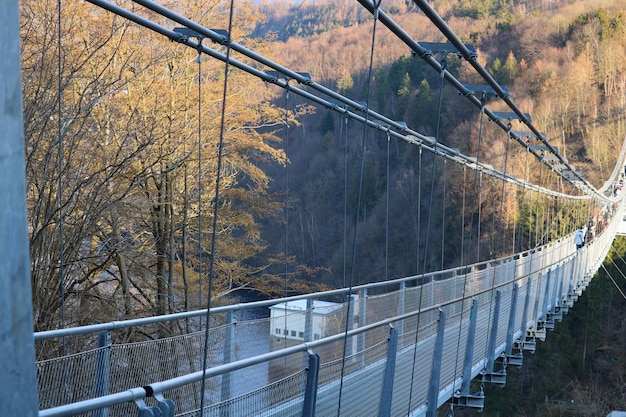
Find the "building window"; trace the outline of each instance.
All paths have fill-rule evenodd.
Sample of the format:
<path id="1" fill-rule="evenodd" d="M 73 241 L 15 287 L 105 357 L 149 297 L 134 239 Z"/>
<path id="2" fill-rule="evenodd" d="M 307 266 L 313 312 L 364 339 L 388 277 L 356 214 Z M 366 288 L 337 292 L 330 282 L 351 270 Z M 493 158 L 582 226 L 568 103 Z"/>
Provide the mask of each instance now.
<path id="1" fill-rule="evenodd" d="M 293 330 L 291 332 L 291 336 L 294 337 L 296 336 L 297 332 Z"/>
<path id="2" fill-rule="evenodd" d="M 314 335 L 314 340 L 318 340 L 320 339 L 320 335 L 316 333 Z"/>
<path id="3" fill-rule="evenodd" d="M 304 338 L 304 332 L 299 332 L 299 338 Z"/>
<path id="4" fill-rule="evenodd" d="M 284 329 L 283 335 L 284 334 L 286 337 L 289 333 L 288 329 Z"/>
<path id="5" fill-rule="evenodd" d="M 276 328 L 275 331 L 276 334 L 281 334 L 281 330 L 280 328 Z"/>

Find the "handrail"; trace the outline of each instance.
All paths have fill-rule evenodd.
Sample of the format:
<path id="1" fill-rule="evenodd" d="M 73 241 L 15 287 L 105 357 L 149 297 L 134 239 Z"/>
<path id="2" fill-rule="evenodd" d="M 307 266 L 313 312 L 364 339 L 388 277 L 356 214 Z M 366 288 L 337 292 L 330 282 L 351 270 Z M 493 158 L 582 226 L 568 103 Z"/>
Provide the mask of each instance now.
<path id="1" fill-rule="evenodd" d="M 68 328 L 34 332 L 35 341 L 107 331 L 117 330 L 134 327 L 204 316 L 208 313 L 206 309 L 134 319 L 115 321 L 105 323 Z M 453 275 L 458 272 L 476 269 L 480 270 L 490 264 L 526 256 L 533 253 L 542 251 L 565 240 L 571 240 L 572 233 L 560 239 L 548 243 L 539 247 L 503 257 L 439 271 L 428 272 L 423 274 L 353 286 L 351 290 L 353 294 L 363 289 L 368 290 L 385 286 L 417 281 L 425 277 Z M 273 299 L 232 304 L 227 306 L 212 307 L 209 314 L 220 314 L 249 308 L 268 307 L 279 303 L 316 298 L 329 297 L 349 294 L 349 288 L 342 288 L 333 290 L 317 292 Z"/>

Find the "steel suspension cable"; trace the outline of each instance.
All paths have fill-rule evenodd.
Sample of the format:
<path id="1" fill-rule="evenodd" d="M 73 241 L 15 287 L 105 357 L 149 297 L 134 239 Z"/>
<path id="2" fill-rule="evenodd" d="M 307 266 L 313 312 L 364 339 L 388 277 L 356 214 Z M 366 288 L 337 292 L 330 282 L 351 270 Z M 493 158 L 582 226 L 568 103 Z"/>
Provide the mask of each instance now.
<path id="1" fill-rule="evenodd" d="M 497 241 L 496 256 L 500 256 L 499 252 L 502 239 L 502 220 L 503 206 L 505 194 L 505 180 L 502 184 L 501 198 L 499 210 L 499 214 L 498 233 L 499 237 Z M 496 286 L 496 269 L 494 266 L 493 269 L 490 290 L 490 301 L 488 319 L 487 334 L 490 334 L 490 330 L 492 321 L 492 312 L 495 288 Z M 506 174 L 507 168 L 510 137 L 510 127 L 507 135 L 504 166 L 503 170 Z M 489 344 L 489 338 L 486 338 L 485 351 L 489 354 L 488 348 Z M 493 235 L 495 231 L 495 227 L 493 227 L 491 233 Z M 494 220 L 495 216 L 493 216 Z M 493 257 L 493 255 L 489 257 Z"/>
<path id="2" fill-rule="evenodd" d="M 198 80 L 197 93 L 198 94 L 197 113 L 198 124 L 197 129 L 197 144 L 198 148 L 197 152 L 198 164 L 197 182 L 198 192 L 197 202 L 198 206 L 198 259 L 198 290 L 199 308 L 202 308 L 203 304 L 202 294 L 203 270 L 203 249 L 202 245 L 203 241 L 202 236 L 202 155 L 202 68 L 202 56 L 200 48 L 198 48 L 197 63 Z M 202 326 L 202 318 L 200 318 L 200 326 Z M 200 38 L 199 45 L 201 45 L 202 41 Z"/>
<path id="3" fill-rule="evenodd" d="M 470 254 L 473 225 L 473 215 L 475 208 L 476 199 L 479 192 L 478 187 L 478 170 L 475 171 L 470 207 L 470 217 L 468 237 L 468 255 L 464 265 L 465 269 L 463 284 L 463 288 L 461 300 L 461 310 L 459 320 L 459 330 L 457 338 L 457 345 L 453 378 L 453 385 L 456 378 L 456 374 L 458 370 L 459 355 L 460 349 L 460 343 L 462 331 L 462 324 L 465 312 L 465 304 L 467 289 L 467 282 L 469 274 L 467 268 L 470 262 Z M 481 108 L 480 117 L 478 138 L 477 145 L 476 160 L 479 161 L 482 141 L 482 130 L 484 113 Z M 465 204 L 465 188 L 464 190 L 463 207 Z M 485 98 L 483 95 L 482 101 L 484 104 Z M 451 411 L 453 414 L 454 410 L 452 405 Z M 464 179 L 465 177 L 465 166 L 464 168 Z M 464 218 L 464 211 L 463 209 L 463 220 Z M 477 239 L 481 239 L 479 235 Z"/>
<path id="4" fill-rule="evenodd" d="M 388 277 L 388 264 L 389 242 L 389 196 L 390 192 L 389 188 L 390 184 L 390 136 L 391 135 L 387 134 L 387 143 L 386 178 L 386 205 L 385 212 L 386 210 L 385 223 L 385 259 L 384 276 L 384 280 L 387 281 Z"/>
<path id="5" fill-rule="evenodd" d="M 502 246 L 505 246 L 502 244 L 504 237 L 503 228 L 506 227 L 506 222 L 503 223 L 504 202 L 505 196 L 506 182 L 502 180 L 502 185 L 501 198 L 499 210 L 498 220 L 498 238 L 496 242 L 496 248 L 495 252 L 498 257 L 500 256 L 500 251 Z M 508 167 L 508 163 L 510 143 L 511 139 L 510 134 L 510 127 L 507 134 L 505 149 L 505 157 L 503 170 L 506 175 Z M 510 122 L 508 126 L 511 126 Z M 493 234 L 493 229 L 492 230 L 492 236 Z"/>
<path id="6" fill-rule="evenodd" d="M 284 208 L 285 232 L 284 255 L 284 297 L 288 296 L 289 257 L 288 255 L 289 243 L 289 194 L 289 154 L 289 117 L 288 113 L 289 97 L 289 90 L 288 87 L 285 91 L 285 127 L 286 131 L 285 136 L 285 156 L 286 160 L 285 167 L 285 187 Z M 283 334 L 283 343 L 286 348 L 287 346 L 287 310 L 287 303 L 285 301 Z M 285 355 L 285 367 L 286 365 L 287 358 Z"/>
<path id="7" fill-rule="evenodd" d="M 518 224 L 517 248 L 514 247 L 514 253 L 517 253 L 519 249 L 519 251 L 523 251 L 522 240 L 522 230 L 523 220 L 521 215 Z M 523 184 L 522 188 L 522 192 L 519 207 L 520 215 L 523 214 L 525 201 L 526 188 Z M 528 169 L 528 152 L 526 152 L 526 155 L 524 169 L 524 181 L 528 180 L 527 179 Z"/>
<path id="8" fill-rule="evenodd" d="M 344 161 L 344 217 L 343 240 L 343 283 L 342 287 L 345 288 L 347 284 L 347 232 L 348 220 L 347 207 L 348 167 L 348 117 L 345 116 L 341 123 L 340 130 L 340 139 L 342 136 L 342 131 L 345 123 Z"/>
<path id="9" fill-rule="evenodd" d="M 411 372 L 411 380 L 409 392 L 407 415 L 410 415 L 415 373 L 415 366 L 417 359 L 417 347 L 419 332 L 423 295 L 423 287 L 424 281 L 422 275 L 420 279 L 416 280 L 416 286 L 420 286 L 420 291 L 418 301 L 418 310 L 420 314 L 417 314 L 417 318 L 414 341 L 413 348 L 413 354 Z M 419 275 L 419 252 L 420 242 L 421 220 L 421 183 L 422 161 L 422 147 L 419 147 L 418 160 L 418 186 L 417 209 L 416 234 L 416 276 Z"/>
<path id="10" fill-rule="evenodd" d="M 446 220 L 446 196 L 447 174 L 447 160 L 445 157 L 443 160 L 443 194 L 442 225 L 441 250 L 441 270 L 445 269 L 444 268 L 445 242 Z"/>
<path id="11" fill-rule="evenodd" d="M 441 62 L 440 85 L 439 98 L 433 150 L 433 158 L 431 170 L 431 179 L 429 200 L 426 229 L 424 254 L 421 273 L 421 284 L 418 310 L 421 310 L 424 281 L 427 265 L 430 228 L 435 185 L 435 180 L 437 156 L 437 149 L 439 141 L 439 133 L 443 98 L 443 94 L 445 83 L 446 61 L 445 55 Z M 411 387 L 409 393 L 409 407 L 408 414 L 410 414 L 410 407 L 412 396 L 415 372 L 415 366 L 417 358 L 417 343 L 419 340 L 419 330 L 421 314 L 418 313 L 415 334 L 415 341 L 413 355 L 411 379 Z M 420 220 L 421 216 L 421 185 L 422 169 L 421 165 L 422 159 L 421 147 L 420 149 L 419 169 L 418 176 L 419 180 L 418 195 L 418 232 L 421 230 Z M 420 239 L 418 234 L 417 247 L 419 252 Z M 445 200 L 445 186 L 444 188 L 444 202 Z M 419 255 L 417 258 L 419 263 Z"/>
<path id="12" fill-rule="evenodd" d="M 61 43 L 62 31 L 61 27 L 62 21 L 62 0 L 58 0 L 57 3 L 57 105 L 57 121 L 58 145 L 57 166 L 58 172 L 57 181 L 58 191 L 57 195 L 59 254 L 59 283 L 60 301 L 61 329 L 65 329 L 65 277 L 64 264 L 65 260 L 64 235 L 64 214 L 62 196 L 63 198 L 63 186 L 62 175 L 64 167 L 64 157 L 62 115 L 62 41 Z M 68 395 L 66 362 L 64 360 L 62 373 L 63 375 L 63 396 L 66 401 Z M 67 353 L 65 337 L 61 337 L 61 349 L 62 357 L 65 357 Z"/>
<path id="13" fill-rule="evenodd" d="M 536 193 L 535 210 L 535 242 L 534 247 L 537 248 L 540 242 L 538 238 L 539 232 L 539 212 L 540 204 L 539 200 L 540 196 L 540 193 Z M 543 176 L 543 164 L 540 165 L 539 178 L 540 183 Z M 543 209 L 542 211 L 542 217 L 543 215 Z M 530 245 L 530 240 L 529 242 L 529 247 Z"/>
<path id="14" fill-rule="evenodd" d="M 342 395 L 345 372 L 345 362 L 346 358 L 348 333 L 351 314 L 352 294 L 352 288 L 354 284 L 354 279 L 356 263 L 356 256 L 358 233 L 359 216 L 362 194 L 364 170 L 366 144 L 369 116 L 369 104 L 370 100 L 374 50 L 376 38 L 376 30 L 378 18 L 377 12 L 374 15 L 370 53 L 370 58 L 367 82 L 367 89 L 365 107 L 366 107 L 364 128 L 361 147 L 361 155 L 359 179 L 359 184 L 357 196 L 356 212 L 354 222 L 354 227 L 353 242 L 351 258 L 351 266 L 346 313 L 342 355 L 340 379 L 338 399 L 337 416 L 340 417 L 341 409 Z M 378 0 L 376 7 L 377 10 L 382 0 Z"/>
<path id="15" fill-rule="evenodd" d="M 462 200 L 461 221 L 462 225 L 461 226 L 461 248 L 460 265 L 464 265 L 468 262 L 465 258 L 465 232 L 466 228 L 465 221 L 466 199 L 467 177 L 467 169 L 466 165 L 463 165 L 463 189 Z"/>
<path id="16" fill-rule="evenodd" d="M 470 208 L 470 219 L 468 239 L 468 253 L 471 249 L 472 238 L 473 234 L 473 222 L 474 224 L 473 214 L 476 209 L 476 202 L 478 199 L 478 205 L 480 206 L 480 195 L 479 183 L 480 179 L 479 174 L 479 170 L 474 170 L 474 180 Z M 476 158 L 478 162 L 480 160 L 480 156 L 482 141 L 482 137 L 484 113 L 481 108 L 480 114 Z M 480 258 L 480 226 L 478 227 L 477 262 Z M 467 264 L 471 263 L 471 257 L 468 255 Z M 479 216 L 478 223 L 480 224 L 480 208 L 479 206 Z M 482 102 L 484 103 L 486 98 L 483 94 Z"/>
<path id="17" fill-rule="evenodd" d="M 626 296 L 622 290 L 613 278 L 611 274 L 604 265 L 604 263 L 602 263 L 601 266 L 603 268 L 607 275 L 608 276 L 623 298 L 626 300 Z M 620 268 L 617 268 L 620 273 L 622 273 L 622 277 L 624 275 L 621 270 L 618 269 Z"/>
<path id="18" fill-rule="evenodd" d="M 203 360 L 203 374 L 200 393 L 201 397 L 200 406 L 200 414 L 203 415 L 204 403 L 204 393 L 206 381 L 206 374 L 208 351 L 210 323 L 210 312 L 215 263 L 216 240 L 217 230 L 217 222 L 219 210 L 220 194 L 221 176 L 223 157 L 227 91 L 229 78 L 229 59 L 225 61 L 224 75 L 224 79 L 222 91 L 222 96 L 220 128 L 217 161 L 214 203 L 213 218 L 211 238 L 211 250 L 207 299 L 206 320 Z M 232 33 L 234 6 L 234 0 L 230 0 L 228 31 L 228 39 L 226 55 L 230 58 L 230 37 Z"/>

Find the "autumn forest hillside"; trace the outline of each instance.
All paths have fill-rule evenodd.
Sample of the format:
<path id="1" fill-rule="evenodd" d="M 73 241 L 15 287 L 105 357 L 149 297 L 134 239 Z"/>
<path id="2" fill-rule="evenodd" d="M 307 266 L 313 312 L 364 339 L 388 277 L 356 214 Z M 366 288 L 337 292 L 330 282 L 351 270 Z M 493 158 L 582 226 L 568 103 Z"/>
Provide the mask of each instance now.
<path id="1" fill-rule="evenodd" d="M 626 73 L 623 69 L 625 25 L 621 2 L 517 1 L 436 1 L 433 6 L 463 41 L 476 47 L 479 60 L 501 84 L 507 87 L 518 106 L 532 115 L 533 121 L 568 160 L 599 188 L 613 169 L 625 132 L 623 111 L 626 98 Z M 529 168 L 519 147 L 508 147 L 505 134 L 491 123 L 481 124 L 476 110 L 450 86 L 442 85 L 439 76 L 381 24 L 373 37 L 372 19 L 356 1 L 260 2 L 259 8 L 266 17 L 255 29 L 256 36 L 274 36 L 272 52 L 277 60 L 296 70 L 310 72 L 316 81 L 334 88 L 351 99 L 369 102 L 372 109 L 406 123 L 420 133 L 441 138 L 441 142 L 501 168 L 506 165 L 507 171 L 545 186 L 565 190 L 564 184 L 552 182 L 539 167 Z M 358 165 L 359 127 L 343 123 L 337 113 L 321 108 L 301 119 L 301 126 L 281 131 L 282 138 L 289 136 L 289 170 L 270 169 L 274 190 L 282 190 L 289 183 L 290 198 L 293 202 L 289 232 L 268 230 L 269 245 L 279 252 L 287 240 L 297 263 L 309 266 L 323 282 L 335 287 L 338 281 L 336 271 L 342 270 L 342 211 L 332 205 L 342 200 L 344 160 L 348 159 L 348 170 Z M 406 207 L 417 207 L 419 196 L 414 171 L 420 162 L 425 179 L 431 163 L 414 155 L 414 151 L 394 142 L 388 163 L 385 137 L 369 132 L 365 165 L 365 196 L 360 215 L 364 220 L 359 248 L 364 248 L 357 275 L 365 281 L 388 274 L 402 277 L 416 269 L 401 262 L 405 253 L 425 253 L 426 241 L 390 249 L 391 272 L 375 260 L 384 240 L 386 216 L 394 219 L 388 230 L 400 241 L 411 242 L 418 233 L 406 225 L 415 223 Z M 417 41 L 441 42 L 446 40 L 411 2 L 386 2 L 387 14 Z M 446 251 L 432 249 L 417 263 L 427 265 L 427 269 L 457 265 L 462 256 L 460 247 L 446 246 Z M 486 226 L 482 231 L 484 243 L 476 256 L 481 259 L 511 250 L 498 240 L 497 231 Z M 483 208 L 484 223 L 497 214 L 499 204 L 504 204 L 509 229 L 520 211 L 533 211 L 528 207 L 515 207 L 515 201 L 494 201 Z M 470 66 L 448 54 L 446 67 L 465 83 L 483 83 Z M 439 248 L 457 234 L 462 226 L 449 217 L 447 227 L 432 232 L 430 245 Z M 445 207 L 452 212 L 463 212 L 460 190 L 448 184 L 447 202 L 435 201 L 433 207 Z M 357 174 L 347 173 L 347 199 L 354 203 Z M 402 192 L 393 193 L 387 210 L 386 180 Z M 283 96 L 274 102 L 283 106 L 299 104 L 297 97 L 286 100 Z M 435 223 L 443 224 L 438 208 L 430 213 Z M 494 110 L 508 110 L 495 100 L 488 103 Z M 485 191 L 497 193 L 497 184 L 485 183 Z M 465 174 L 452 168 L 448 175 L 459 178 Z M 435 189 L 445 188 L 440 172 Z M 423 205 L 430 192 L 423 186 Z M 334 195 L 333 199 L 319 199 L 318 195 Z M 521 232 L 530 241 L 531 230 Z M 369 75 L 371 51 L 373 71 Z M 329 267 L 335 274 L 324 273 Z"/>

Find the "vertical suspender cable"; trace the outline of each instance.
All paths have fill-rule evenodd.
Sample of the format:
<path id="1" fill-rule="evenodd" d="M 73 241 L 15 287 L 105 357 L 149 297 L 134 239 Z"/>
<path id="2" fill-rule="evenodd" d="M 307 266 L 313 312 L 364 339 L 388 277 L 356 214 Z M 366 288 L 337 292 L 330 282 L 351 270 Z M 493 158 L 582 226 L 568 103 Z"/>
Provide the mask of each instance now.
<path id="1" fill-rule="evenodd" d="M 490 295 L 490 299 L 488 319 L 487 334 L 490 334 L 490 329 L 493 321 L 492 316 L 495 286 L 495 282 L 497 277 L 497 267 L 492 267 L 492 277 L 489 291 Z M 499 237 L 497 241 L 495 254 L 498 258 L 499 256 L 500 245 L 502 240 L 502 220 L 503 206 L 505 194 L 505 188 L 506 182 L 503 178 L 502 183 L 501 199 L 498 216 L 500 220 L 498 224 L 498 233 Z M 510 122 L 508 126 L 504 166 L 503 168 L 503 172 L 506 176 L 507 168 L 509 147 L 511 127 Z M 489 339 L 488 336 L 485 340 L 485 350 L 489 355 Z M 495 231 L 493 227 L 491 234 L 493 235 Z M 489 259 L 493 259 L 492 255 Z"/>
<path id="2" fill-rule="evenodd" d="M 524 182 L 522 186 L 522 193 L 520 201 L 519 210 L 520 214 L 522 214 L 523 214 L 525 200 L 526 188 L 527 177 L 528 171 L 528 158 L 529 152 L 527 147 L 524 171 Z M 523 240 L 522 232 L 522 228 L 524 220 L 521 215 L 520 216 L 518 227 L 518 234 L 516 244 L 516 248 L 514 245 L 514 253 L 520 252 L 524 251 L 522 244 L 522 238 Z"/>
<path id="3" fill-rule="evenodd" d="M 496 246 L 495 253 L 496 257 L 500 257 L 500 251 L 503 244 L 502 242 L 504 238 L 503 227 L 503 219 L 504 203 L 506 186 L 506 182 L 503 178 L 502 183 L 501 199 L 500 203 L 498 219 L 498 238 L 496 242 Z M 504 163 L 503 172 L 506 176 L 508 167 L 509 147 L 511 139 L 511 125 L 509 122 L 508 126 L 506 143 L 505 148 L 505 158 Z M 494 233 L 495 227 L 492 231 L 492 236 Z M 504 222 L 504 223 L 506 227 L 506 222 Z"/>
<path id="4" fill-rule="evenodd" d="M 465 257 L 465 227 L 466 229 L 465 221 L 466 199 L 467 172 L 467 168 L 465 164 L 463 166 L 463 192 L 462 199 L 461 222 L 462 222 L 461 229 L 461 246 L 460 267 L 466 264 Z"/>
<path id="5" fill-rule="evenodd" d="M 442 226 L 441 249 L 441 265 L 440 269 L 443 270 L 444 268 L 445 241 L 446 219 L 446 196 L 447 174 L 447 160 L 445 157 L 443 160 L 443 184 L 442 221 Z"/>
<path id="6" fill-rule="evenodd" d="M 388 277 L 388 264 L 389 242 L 389 199 L 390 189 L 389 191 L 390 181 L 389 177 L 390 173 L 390 136 L 387 132 L 387 150 L 386 173 L 386 207 L 385 230 L 385 265 L 384 280 L 387 281 Z"/>
<path id="7" fill-rule="evenodd" d="M 367 93 L 365 115 L 364 127 L 361 150 L 361 154 L 359 182 L 356 210 L 351 259 L 351 267 L 345 323 L 345 327 L 343 343 L 343 348 L 337 411 L 337 416 L 340 417 L 343 385 L 344 380 L 347 343 L 347 336 L 351 314 L 352 288 L 354 284 L 358 230 L 359 217 L 363 183 L 366 142 L 369 119 L 369 103 L 370 99 L 374 49 L 376 37 L 376 27 L 378 19 L 379 6 L 382 0 L 378 0 L 375 6 L 374 18 L 372 34 L 369 69 L 367 81 Z"/>
<path id="8" fill-rule="evenodd" d="M 344 219 L 343 242 L 343 278 L 342 287 L 345 288 L 347 284 L 347 264 L 346 260 L 347 256 L 347 227 L 348 223 L 347 204 L 348 170 L 348 127 L 347 125 L 348 121 L 348 117 L 345 115 L 340 128 L 340 138 L 342 133 L 344 123 L 345 125 L 345 131 L 344 154 Z"/>
<path id="9" fill-rule="evenodd" d="M 539 231 L 539 215 L 540 201 L 539 203 L 540 192 L 536 191 L 535 212 L 535 241 L 533 246 L 531 246 L 536 248 L 539 244 L 540 243 L 540 239 L 538 239 Z M 541 185 L 541 181 L 542 177 L 543 169 L 544 164 L 540 164 L 540 168 L 539 179 L 540 184 L 538 185 Z M 542 217 L 543 215 L 543 210 L 542 212 Z"/>
<path id="10" fill-rule="evenodd" d="M 224 75 L 223 91 L 221 111 L 220 130 L 217 162 L 214 205 L 211 241 L 211 250 L 209 276 L 206 316 L 206 322 L 204 346 L 203 361 L 203 374 L 200 393 L 201 397 L 200 406 L 200 414 L 203 415 L 204 403 L 205 378 L 207 365 L 208 347 L 210 323 L 210 311 L 211 305 L 212 289 L 214 274 L 217 227 L 218 212 L 219 204 L 219 194 L 221 179 L 224 139 L 226 103 L 231 47 L 231 38 L 233 20 L 234 0 L 231 0 L 230 4 L 229 17 L 227 47 Z"/>
<path id="11" fill-rule="evenodd" d="M 197 250 L 198 258 L 198 286 L 199 308 L 202 308 L 203 304 L 202 296 L 203 268 L 203 254 L 204 252 L 202 246 L 202 110 L 202 84 L 201 80 L 202 76 L 201 63 L 202 63 L 201 44 L 202 40 L 200 38 L 198 46 L 198 54 L 197 58 L 198 68 L 198 85 L 197 90 L 198 98 L 197 115 L 198 121 L 197 142 L 198 148 L 197 152 L 198 162 L 198 172 L 197 176 L 198 196 L 197 200 L 198 204 L 198 246 Z M 200 320 L 200 326 L 202 326 L 202 317 Z"/>
<path id="12" fill-rule="evenodd" d="M 474 179 L 472 200 L 471 204 L 470 219 L 468 241 L 468 253 L 470 253 L 473 232 L 473 214 L 476 207 L 476 201 L 477 199 L 480 206 L 480 181 L 482 172 L 477 169 L 474 172 Z M 476 158 L 478 162 L 480 160 L 480 156 L 482 141 L 482 136 L 484 113 L 485 94 L 481 100 L 482 105 L 480 111 L 480 117 L 478 137 Z M 480 215 L 480 207 L 478 208 L 479 214 L 478 222 L 479 224 L 477 228 L 478 232 L 477 241 L 478 239 L 477 248 L 477 257 L 476 262 L 480 261 L 480 224 L 481 220 Z M 466 264 L 471 263 L 471 256 L 468 256 Z"/>
<path id="13" fill-rule="evenodd" d="M 421 310 L 421 306 L 423 293 L 423 288 L 428 256 L 429 238 L 431 219 L 432 208 L 434 196 L 435 180 L 437 156 L 437 150 L 439 138 L 439 133 L 445 76 L 446 66 L 445 56 L 441 64 L 439 102 L 436 126 L 435 140 L 433 148 L 433 158 L 431 170 L 431 178 L 429 203 L 426 226 L 425 243 L 424 255 L 421 272 L 421 282 L 420 295 L 418 305 L 418 310 Z M 421 314 L 418 314 L 417 317 L 411 375 L 411 387 L 409 391 L 408 414 L 410 414 L 411 402 L 413 389 L 415 370 L 415 365 L 417 357 L 417 344 L 419 337 L 419 330 Z M 422 173 L 421 162 L 422 149 L 420 146 L 420 159 L 418 176 L 420 179 L 418 197 L 418 232 L 420 228 L 421 198 L 421 177 Z M 419 235 L 418 233 L 417 246 L 419 252 Z M 418 268 L 417 273 L 420 273 Z"/>
<path id="14" fill-rule="evenodd" d="M 458 357 L 460 350 L 460 345 L 463 319 L 465 310 L 464 306 L 466 297 L 467 285 L 467 281 L 469 274 L 466 267 L 465 269 L 461 301 L 461 311 L 459 321 L 459 330 L 457 338 L 457 345 L 453 378 L 453 382 L 455 380 L 458 369 Z M 473 213 L 475 208 L 476 196 L 479 191 L 477 190 L 478 180 L 478 170 L 475 170 L 471 207 L 470 216 L 470 220 L 468 238 L 468 254 L 470 253 L 473 224 Z M 482 130 L 485 96 L 483 95 L 481 102 L 483 105 L 480 112 L 480 119 L 478 139 L 476 156 L 476 160 L 479 162 L 482 138 Z M 463 206 L 465 206 L 465 171 L 466 167 L 464 165 L 464 185 Z M 467 267 L 471 259 L 469 254 L 463 265 Z M 452 405 L 451 413 L 454 413 L 454 409 Z M 480 216 L 478 221 L 480 222 Z"/>
<path id="15" fill-rule="evenodd" d="M 288 253 L 289 243 L 288 236 L 289 218 L 288 214 L 289 208 L 289 129 L 288 103 L 289 97 L 289 84 L 287 83 L 285 87 L 285 127 L 286 131 L 285 138 L 285 153 L 286 157 L 285 170 L 285 186 L 284 209 L 284 215 L 285 227 L 284 231 L 285 235 L 284 250 L 284 297 L 287 297 L 288 293 L 289 260 Z M 283 336 L 284 347 L 287 348 L 287 301 L 285 301 L 284 315 Z M 287 356 L 284 356 L 285 365 L 286 367 Z"/>
<path id="16" fill-rule="evenodd" d="M 57 195 L 59 254 L 59 282 L 60 302 L 61 328 L 65 328 L 65 298 L 64 265 L 64 240 L 63 233 L 64 225 L 63 204 L 62 200 L 63 192 L 63 184 L 62 180 L 63 166 L 63 147 L 62 114 L 62 67 L 61 63 L 62 57 L 61 43 L 62 29 L 61 31 L 62 0 L 58 0 L 57 5 L 57 103 L 58 157 L 58 190 Z M 68 395 L 67 388 L 67 370 L 64 360 L 63 369 L 63 395 L 66 400 Z M 62 356 L 66 357 L 66 346 L 64 335 L 61 339 L 61 346 Z"/>

